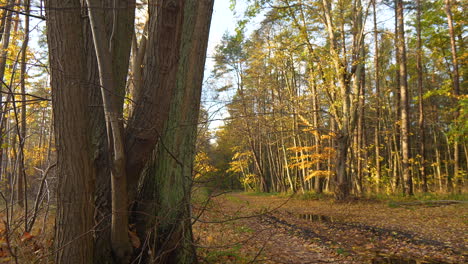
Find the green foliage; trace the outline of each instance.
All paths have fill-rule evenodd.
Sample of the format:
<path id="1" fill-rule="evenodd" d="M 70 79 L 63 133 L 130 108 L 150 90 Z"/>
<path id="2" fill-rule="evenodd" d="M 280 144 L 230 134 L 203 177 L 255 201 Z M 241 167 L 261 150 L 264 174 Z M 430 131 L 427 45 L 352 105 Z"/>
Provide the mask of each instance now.
<path id="1" fill-rule="evenodd" d="M 341 248 L 337 248 L 336 251 L 337 254 L 340 255 L 348 256 L 349 254 L 349 252 L 345 249 Z"/>
<path id="2" fill-rule="evenodd" d="M 450 128 L 448 135 L 451 140 L 453 141 L 457 141 L 460 143 L 464 143 L 468 142 L 468 136 L 467 138 L 468 132 L 468 95 L 463 95 L 458 101 L 458 105 L 457 109 L 458 111 L 458 115 L 457 117 L 451 125 Z"/>
<path id="3" fill-rule="evenodd" d="M 334 198 L 332 194 L 322 193 L 317 193 L 313 191 L 308 191 L 304 193 L 295 194 L 297 195 L 295 197 L 300 200 L 317 200 L 330 199 Z"/>
<path id="4" fill-rule="evenodd" d="M 233 261 L 236 263 L 244 263 L 246 260 L 242 255 L 240 252 L 241 245 L 237 245 L 235 246 L 225 250 L 211 251 L 209 251 L 205 259 L 207 263 L 220 263 L 228 261 Z"/>
<path id="5" fill-rule="evenodd" d="M 207 202 L 210 197 L 210 196 L 212 192 L 213 191 L 208 188 L 204 187 L 193 187 L 191 195 L 192 203 L 198 204 L 202 204 Z"/>
<path id="6" fill-rule="evenodd" d="M 433 192 L 429 193 L 417 193 L 413 196 L 406 196 L 402 194 L 390 194 L 392 195 L 386 194 L 373 194 L 369 196 L 369 198 L 383 202 L 389 202 L 389 207 L 392 203 L 394 204 L 398 202 L 406 202 L 419 201 L 424 202 L 424 201 L 447 200 L 468 201 L 468 194 L 464 193 L 463 194 L 453 193 L 436 193 Z"/>
<path id="7" fill-rule="evenodd" d="M 236 228 L 236 232 L 243 233 L 253 233 L 254 231 L 253 229 L 247 226 L 240 226 Z"/>
<path id="8" fill-rule="evenodd" d="M 281 193 L 277 192 L 269 192 L 271 193 L 263 192 L 245 192 L 246 195 L 253 196 L 268 197 L 272 197 L 281 195 Z"/>

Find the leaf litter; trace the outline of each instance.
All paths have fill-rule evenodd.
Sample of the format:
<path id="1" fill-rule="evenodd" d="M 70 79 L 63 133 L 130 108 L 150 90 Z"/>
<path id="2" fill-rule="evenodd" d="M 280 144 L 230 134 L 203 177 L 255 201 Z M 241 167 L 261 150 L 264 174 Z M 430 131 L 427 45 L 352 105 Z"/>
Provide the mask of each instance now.
<path id="1" fill-rule="evenodd" d="M 382 202 L 368 201 L 358 201 L 339 203 L 329 200 L 302 200 L 276 196 L 254 196 L 241 193 L 231 193 L 214 198 L 193 227 L 201 263 L 348 263 L 406 263 L 425 264 L 466 263 L 468 255 L 467 246 L 468 237 L 467 226 L 468 207 L 466 203 L 456 204 L 434 207 L 391 207 Z"/>

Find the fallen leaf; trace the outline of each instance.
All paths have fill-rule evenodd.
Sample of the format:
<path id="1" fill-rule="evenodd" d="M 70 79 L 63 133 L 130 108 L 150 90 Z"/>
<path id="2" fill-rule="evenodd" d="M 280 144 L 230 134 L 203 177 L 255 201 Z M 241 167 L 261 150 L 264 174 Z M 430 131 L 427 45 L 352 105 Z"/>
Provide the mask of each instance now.
<path id="1" fill-rule="evenodd" d="M 21 242 L 29 241 L 30 240 L 34 238 L 34 236 L 27 232 L 24 232 L 24 233 L 21 238 L 21 240 L 20 238 Z"/>

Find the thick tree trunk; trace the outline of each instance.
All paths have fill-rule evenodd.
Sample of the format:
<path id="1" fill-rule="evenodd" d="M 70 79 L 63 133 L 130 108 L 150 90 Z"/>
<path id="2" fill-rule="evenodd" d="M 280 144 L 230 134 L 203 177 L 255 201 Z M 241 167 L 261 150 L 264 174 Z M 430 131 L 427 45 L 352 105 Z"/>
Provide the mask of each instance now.
<path id="1" fill-rule="evenodd" d="M 161 139 L 145 171 L 138 211 L 142 211 L 150 217 L 139 217 L 138 227 L 140 235 L 145 234 L 141 237 L 150 237 L 149 244 L 152 253 L 149 262 L 164 263 L 192 263 L 196 262 L 191 226 L 190 195 L 193 159 L 195 150 L 195 141 L 197 129 L 197 124 L 207 43 L 213 5 L 213 0 L 187 0 L 183 6 L 181 1 L 175 6 L 182 17 L 181 38 L 179 49 L 179 61 L 176 85 L 171 92 L 170 101 L 171 106 L 168 119 Z M 143 249 L 145 253 L 148 249 Z"/>
<path id="2" fill-rule="evenodd" d="M 146 45 L 146 62 L 143 71 L 143 82 L 140 87 L 141 91 L 134 90 L 133 94 L 138 97 L 132 99 L 137 102 L 134 107 L 125 132 L 125 144 L 127 156 L 126 166 L 128 181 L 129 201 L 133 202 L 136 196 L 136 191 L 141 173 L 162 135 L 168 116 L 173 88 L 176 83 L 177 66 L 179 62 L 179 48 L 181 44 L 183 6 L 185 1 L 179 0 L 172 1 L 166 0 L 149 0 L 149 6 L 148 39 Z"/>
<path id="3" fill-rule="evenodd" d="M 83 53 L 87 60 L 87 74 L 86 79 L 90 85 L 88 100 L 88 104 L 92 113 L 89 117 L 89 127 L 93 158 L 93 163 L 96 177 L 95 186 L 95 210 L 94 219 L 96 226 L 94 234 L 94 240 L 95 244 L 94 249 L 94 264 L 108 264 L 113 263 L 110 231 L 112 210 L 111 189 L 111 179 L 107 138 L 107 133 L 102 101 L 101 88 L 99 82 L 99 74 L 89 20 L 84 23 L 83 28 L 85 39 L 85 49 Z"/>
<path id="4" fill-rule="evenodd" d="M 343 200 L 348 197 L 350 192 L 350 188 L 347 171 L 347 161 L 349 142 L 349 137 L 347 132 L 343 132 L 337 136 L 336 143 L 336 163 L 335 167 L 336 173 L 336 182 L 337 186 L 335 195 L 337 200 Z"/>
<path id="5" fill-rule="evenodd" d="M 51 68 L 56 70 L 51 72 L 51 82 L 53 94 L 52 100 L 54 107 L 54 119 L 57 154 L 57 173 L 59 180 L 58 185 L 56 235 L 55 241 L 56 247 L 56 263 L 85 264 L 93 263 L 93 235 L 94 223 L 93 219 L 94 211 L 94 182 L 95 178 L 91 155 L 88 126 L 88 102 L 89 84 L 83 81 L 86 76 L 86 61 L 82 55 L 84 51 L 82 29 L 81 6 L 79 0 L 48 0 L 47 5 L 47 34 L 50 51 L 49 55 Z"/>
<path id="6" fill-rule="evenodd" d="M 111 158 L 111 189 L 112 205 L 111 228 L 111 243 L 114 254 L 119 263 L 129 263 L 132 251 L 128 233 L 128 204 L 126 166 L 126 162 L 124 142 L 124 129 L 122 112 L 125 82 L 127 71 L 121 70 L 128 67 L 130 52 L 130 42 L 128 39 L 132 34 L 134 30 L 124 30 L 129 25 L 118 23 L 124 21 L 130 24 L 130 29 L 134 29 L 131 22 L 133 17 L 132 13 L 124 10 L 135 10 L 131 2 L 120 4 L 113 11 L 115 17 L 113 22 L 112 35 L 107 35 L 106 28 L 105 13 L 103 8 L 99 6 L 100 1 L 94 0 L 87 0 L 89 15 L 99 71 L 102 99 L 107 127 L 107 138 L 109 143 L 109 150 Z M 118 15 L 121 7 L 125 14 Z M 129 44 L 122 44 L 126 42 Z"/>

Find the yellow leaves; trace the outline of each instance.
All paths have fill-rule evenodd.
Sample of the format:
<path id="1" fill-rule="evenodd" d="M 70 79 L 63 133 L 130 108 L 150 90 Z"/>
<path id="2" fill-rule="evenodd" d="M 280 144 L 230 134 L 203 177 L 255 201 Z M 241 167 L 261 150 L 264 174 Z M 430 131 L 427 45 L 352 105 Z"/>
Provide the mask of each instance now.
<path id="1" fill-rule="evenodd" d="M 252 156 L 252 152 L 251 151 L 248 151 L 244 152 L 235 152 L 230 163 L 230 168 L 226 171 L 231 172 L 243 172 L 244 168 L 248 167 L 248 165 L 250 161 Z"/>
<path id="2" fill-rule="evenodd" d="M 28 169 L 27 170 L 27 174 L 34 174 L 34 167 L 39 167 L 40 164 L 44 162 L 47 157 L 48 148 L 44 147 L 35 146 L 33 147 L 24 149 L 24 154 L 27 159 L 25 161 Z"/>
<path id="3" fill-rule="evenodd" d="M 248 164 L 248 160 L 237 160 L 229 163 L 230 165 L 229 170 L 228 168 L 227 172 L 237 172 L 239 173 L 243 171 L 246 166 L 247 168 Z"/>
<path id="4" fill-rule="evenodd" d="M 243 184 L 247 185 L 250 184 L 254 183 L 255 181 L 256 175 L 254 174 L 246 174 L 243 179 Z"/>
<path id="5" fill-rule="evenodd" d="M 303 160 L 305 161 L 300 161 L 295 163 L 291 163 L 289 166 L 289 168 L 293 168 L 304 169 L 310 168 L 313 165 L 318 163 L 318 161 L 313 161 Z"/>
<path id="6" fill-rule="evenodd" d="M 334 133 L 330 133 L 326 135 L 322 135 L 320 136 L 321 140 L 327 140 L 333 138 L 335 136 Z"/>
<path id="7" fill-rule="evenodd" d="M 248 152 L 236 152 L 233 156 L 232 160 L 235 160 L 244 158 L 248 158 L 252 156 L 252 152 L 250 151 L 246 151 Z"/>
<path id="8" fill-rule="evenodd" d="M 217 171 L 217 169 L 211 164 L 211 160 L 210 159 L 206 153 L 202 151 L 198 151 L 195 157 L 194 164 L 195 178 L 197 178 L 208 173 Z"/>
<path id="9" fill-rule="evenodd" d="M 317 149 L 317 146 L 307 146 L 303 147 L 291 147 L 287 149 L 290 150 L 294 152 L 299 153 L 305 151 L 313 151 Z"/>
<path id="10" fill-rule="evenodd" d="M 299 119 L 305 124 L 310 127 L 312 127 L 312 124 L 305 118 L 300 114 L 298 114 Z"/>
<path id="11" fill-rule="evenodd" d="M 315 171 L 311 171 L 309 175 L 305 176 L 305 177 L 304 181 L 308 181 L 315 177 L 325 177 L 331 175 L 331 172 L 327 170 L 317 170 Z"/>

